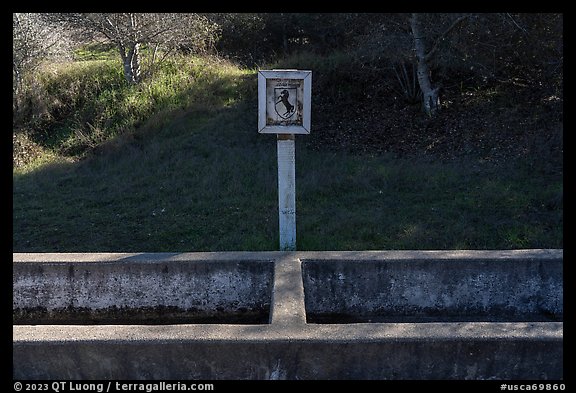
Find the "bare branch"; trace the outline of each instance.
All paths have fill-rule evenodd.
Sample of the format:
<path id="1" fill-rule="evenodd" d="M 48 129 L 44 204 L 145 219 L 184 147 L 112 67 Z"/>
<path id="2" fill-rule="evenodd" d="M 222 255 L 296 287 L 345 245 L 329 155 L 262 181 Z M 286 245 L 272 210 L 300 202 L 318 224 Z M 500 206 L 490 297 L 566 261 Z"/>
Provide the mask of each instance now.
<path id="1" fill-rule="evenodd" d="M 472 16 L 471 14 L 468 14 L 461 16 L 455 20 L 453 22 L 436 40 L 433 46 L 427 54 L 425 55 L 424 59 L 425 61 L 429 61 L 435 53 L 437 50 L 440 44 L 451 31 L 457 26 L 461 23 L 468 18 Z"/>
<path id="2" fill-rule="evenodd" d="M 526 29 L 520 26 L 512 16 L 510 13 L 506 13 L 506 15 L 513 23 L 516 27 L 524 33 L 527 34 L 527 33 Z"/>

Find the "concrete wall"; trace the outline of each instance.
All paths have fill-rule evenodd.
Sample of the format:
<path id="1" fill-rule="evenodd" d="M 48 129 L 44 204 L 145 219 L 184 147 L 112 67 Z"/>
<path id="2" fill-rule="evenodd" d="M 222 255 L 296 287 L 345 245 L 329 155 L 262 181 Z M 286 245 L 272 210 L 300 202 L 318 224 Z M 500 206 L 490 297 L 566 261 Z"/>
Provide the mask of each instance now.
<path id="1" fill-rule="evenodd" d="M 527 258 L 511 262 L 505 259 L 468 259 L 457 260 L 450 259 L 392 260 L 302 260 L 306 307 L 308 321 L 330 321 L 334 323 L 350 321 L 448 321 L 452 320 L 473 321 L 547 321 L 562 320 L 563 302 L 562 259 Z"/>
<path id="2" fill-rule="evenodd" d="M 558 380 L 563 377 L 562 323 L 441 323 L 409 324 L 303 325 L 291 327 L 256 325 L 177 325 L 155 326 L 18 326 L 16 330 L 13 359 L 15 379 L 179 379 L 187 380 L 264 379 L 318 380 L 323 379 L 364 379 L 371 380 L 412 379 L 416 380 L 445 379 Z"/>
<path id="3" fill-rule="evenodd" d="M 216 261 L 181 258 L 171 259 L 169 254 L 144 254 L 140 255 L 121 255 L 117 258 L 89 261 L 67 256 L 70 260 L 50 261 L 21 261 L 14 264 L 13 285 L 13 315 L 14 323 L 126 323 L 144 322 L 149 323 L 199 322 L 212 320 L 266 323 L 269 318 L 273 275 L 273 261 L 268 260 Z"/>
<path id="4" fill-rule="evenodd" d="M 173 323 L 154 325 L 131 323 L 108 325 L 53 324 L 37 325 L 13 325 L 13 378 L 18 379 L 196 379 L 449 379 L 558 380 L 563 378 L 563 336 L 561 280 L 562 250 L 510 250 L 503 251 L 278 252 L 155 254 L 14 254 L 14 283 L 30 282 L 32 271 L 46 273 L 54 266 L 58 267 L 50 277 L 69 274 L 69 266 L 74 266 L 75 278 L 81 277 L 79 265 L 108 270 L 105 282 L 109 283 L 115 269 L 133 274 L 135 282 L 151 274 L 162 275 L 164 263 L 173 272 L 193 271 L 199 265 L 209 278 L 226 266 L 243 277 L 266 281 L 268 265 L 274 266 L 269 320 L 261 323 Z M 340 302 L 341 297 L 363 296 L 371 302 L 367 310 L 382 310 L 373 302 L 380 301 L 392 311 L 394 302 L 380 295 L 397 296 L 396 305 L 408 311 L 406 304 L 422 304 L 432 293 L 440 300 L 444 291 L 451 301 L 429 303 L 447 309 L 449 304 L 457 304 L 461 321 L 415 319 L 409 322 L 363 323 L 309 323 L 306 313 L 314 308 L 337 304 L 337 310 L 358 308 L 363 301 Z M 490 302 L 500 303 L 523 285 L 530 289 L 509 304 L 517 304 L 517 318 L 538 314 L 538 307 L 546 306 L 554 315 L 554 321 L 539 317 L 535 320 L 491 321 L 489 317 L 482 321 L 467 320 L 470 309 L 491 311 Z M 42 287 L 41 278 L 26 291 L 20 289 L 14 301 L 15 308 L 21 308 L 25 297 L 33 293 L 32 286 Z M 451 264 L 459 266 L 460 276 L 452 281 L 437 275 Z M 488 301 L 478 303 L 455 283 L 466 283 L 478 297 L 488 290 Z M 363 284 L 324 285 L 335 281 L 360 280 L 376 287 L 362 294 Z M 392 275 L 396 283 L 404 282 L 404 292 L 391 290 Z M 267 285 L 252 284 L 244 288 L 251 294 Z M 511 293 L 499 279 L 518 284 Z M 379 270 L 381 274 L 363 275 L 363 268 Z M 490 280 L 479 280 L 477 275 L 487 269 Z M 415 296 L 414 283 L 421 287 L 422 297 Z M 45 302 L 61 290 L 51 290 L 52 295 L 40 297 Z M 209 297 L 218 297 L 218 290 L 211 290 Z M 119 268 L 124 262 L 132 266 L 126 270 Z M 239 267 L 246 264 L 253 266 L 245 270 Z M 179 284 L 170 289 L 179 292 Z M 154 291 L 163 291 L 161 284 Z"/>

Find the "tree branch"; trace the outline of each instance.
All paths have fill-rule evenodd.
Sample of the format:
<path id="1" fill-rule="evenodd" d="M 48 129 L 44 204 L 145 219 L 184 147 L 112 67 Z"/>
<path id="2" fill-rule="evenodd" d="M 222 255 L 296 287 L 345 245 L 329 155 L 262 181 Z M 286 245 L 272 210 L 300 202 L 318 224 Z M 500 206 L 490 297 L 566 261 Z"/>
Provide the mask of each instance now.
<path id="1" fill-rule="evenodd" d="M 467 14 L 462 16 L 461 16 L 454 21 L 437 39 L 434 44 L 434 45 L 429 52 L 425 55 L 424 59 L 425 61 L 429 61 L 435 53 L 437 50 L 440 44 L 445 38 L 455 27 L 468 18 L 471 17 L 471 14 Z"/>
<path id="2" fill-rule="evenodd" d="M 506 13 L 506 14 L 516 27 L 524 33 L 527 34 L 527 33 L 526 29 L 520 26 L 515 20 L 510 13 Z"/>

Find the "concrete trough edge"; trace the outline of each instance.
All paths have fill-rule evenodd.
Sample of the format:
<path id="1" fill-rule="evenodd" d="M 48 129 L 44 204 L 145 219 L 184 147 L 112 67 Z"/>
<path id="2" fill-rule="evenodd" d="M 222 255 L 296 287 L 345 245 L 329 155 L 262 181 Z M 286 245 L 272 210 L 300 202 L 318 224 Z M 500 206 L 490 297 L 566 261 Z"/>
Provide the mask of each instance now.
<path id="1" fill-rule="evenodd" d="M 302 329 L 281 329 L 270 326 L 259 326 L 246 329 L 236 325 L 217 326 L 168 325 L 156 330 L 148 326 L 98 326 L 96 330 L 88 326 L 16 326 L 13 353 L 14 379 L 124 379 L 147 380 L 153 379 L 210 380 L 267 379 L 379 379 L 436 379 L 559 380 L 563 378 L 562 323 L 521 323 L 408 324 L 307 325 Z"/>
<path id="2" fill-rule="evenodd" d="M 24 263 L 28 262 L 43 263 L 80 262 L 99 262 L 136 261 L 140 262 L 209 260 L 255 260 L 262 259 L 266 260 L 282 258 L 327 260 L 334 259 L 378 260 L 397 259 L 503 259 L 507 260 L 522 259 L 563 259 L 563 249 L 517 249 L 515 250 L 390 250 L 382 251 L 378 250 L 356 251 L 294 251 L 290 252 L 278 251 L 237 251 L 215 252 L 193 252 L 171 253 L 167 252 L 153 253 L 13 253 L 13 263 Z"/>
<path id="3" fill-rule="evenodd" d="M 396 340 L 460 340 L 464 339 L 495 340 L 505 339 L 554 341 L 563 339 L 563 322 L 436 322 L 432 323 L 369 323 L 347 324 L 307 324 L 302 326 L 252 325 L 221 325 L 207 324 L 153 325 L 13 325 L 13 344 L 18 345 L 29 343 L 97 342 L 106 341 L 155 341 L 176 342 L 201 340 L 218 341 L 243 341 L 247 342 L 270 341 L 296 341 L 337 342 Z"/>

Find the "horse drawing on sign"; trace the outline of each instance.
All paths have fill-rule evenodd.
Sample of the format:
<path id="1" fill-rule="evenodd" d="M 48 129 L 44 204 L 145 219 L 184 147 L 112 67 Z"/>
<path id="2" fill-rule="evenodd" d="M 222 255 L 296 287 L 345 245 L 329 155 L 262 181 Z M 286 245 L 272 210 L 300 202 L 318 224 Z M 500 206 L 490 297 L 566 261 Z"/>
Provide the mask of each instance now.
<path id="1" fill-rule="evenodd" d="M 294 114 L 294 105 L 289 102 L 289 98 L 290 94 L 288 90 L 284 88 L 281 92 L 277 102 L 275 103 L 275 107 L 277 112 L 282 118 L 286 119 L 290 117 Z M 281 102 L 284 106 L 286 110 L 283 114 L 279 114 L 277 107 Z"/>

